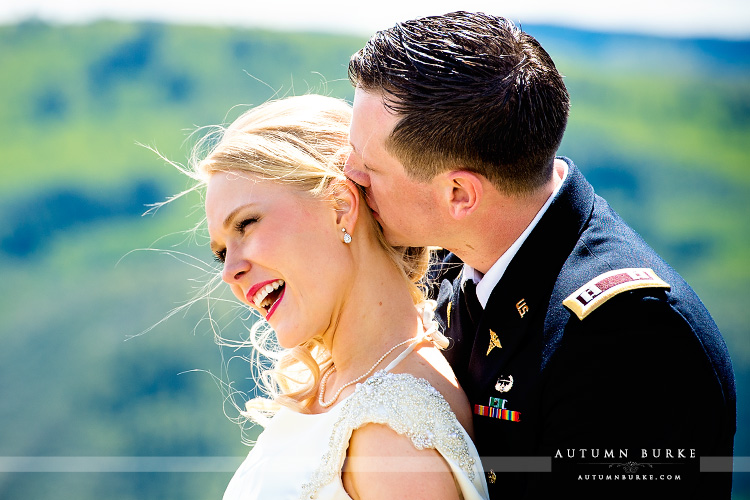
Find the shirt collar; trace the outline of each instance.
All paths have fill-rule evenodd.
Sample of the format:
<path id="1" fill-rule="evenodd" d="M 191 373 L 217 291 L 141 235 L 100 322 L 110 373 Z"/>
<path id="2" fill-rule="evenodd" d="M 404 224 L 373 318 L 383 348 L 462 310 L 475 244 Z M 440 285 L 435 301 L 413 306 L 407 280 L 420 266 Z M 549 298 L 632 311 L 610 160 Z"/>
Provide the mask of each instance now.
<path id="1" fill-rule="evenodd" d="M 568 174 L 569 169 L 567 163 L 565 163 L 565 170 L 561 181 L 538 212 L 532 221 L 518 238 L 491 267 L 486 274 L 482 275 L 481 273 L 470 266 L 464 264 L 462 276 L 462 282 L 468 279 L 472 279 L 477 284 L 476 289 L 477 298 L 484 309 L 493 290 L 502 277 L 513 258 L 549 207 L 562 186 Z"/>

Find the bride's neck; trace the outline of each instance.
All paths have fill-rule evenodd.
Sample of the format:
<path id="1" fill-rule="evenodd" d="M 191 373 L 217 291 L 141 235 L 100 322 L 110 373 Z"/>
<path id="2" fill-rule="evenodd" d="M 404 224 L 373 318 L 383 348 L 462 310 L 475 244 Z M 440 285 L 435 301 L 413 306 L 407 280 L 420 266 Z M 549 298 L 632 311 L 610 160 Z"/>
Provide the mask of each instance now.
<path id="1" fill-rule="evenodd" d="M 336 323 L 324 338 L 337 370 L 337 378 L 344 380 L 358 377 L 379 358 L 395 345 L 408 339 L 416 337 L 420 327 L 418 316 L 410 292 L 397 268 L 383 252 L 377 252 L 381 255 L 366 259 L 367 265 L 357 267 L 351 281 L 352 285 L 343 298 L 339 315 Z M 375 370 L 384 368 L 390 359 L 397 356 L 401 350 L 397 350 L 381 363 Z"/>

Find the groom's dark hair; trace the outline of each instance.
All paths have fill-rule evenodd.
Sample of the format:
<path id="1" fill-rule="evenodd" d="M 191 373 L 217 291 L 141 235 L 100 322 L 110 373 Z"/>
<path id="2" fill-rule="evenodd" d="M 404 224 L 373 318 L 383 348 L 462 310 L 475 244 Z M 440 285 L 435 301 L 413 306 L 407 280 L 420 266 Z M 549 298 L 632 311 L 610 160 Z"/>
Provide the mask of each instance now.
<path id="1" fill-rule="evenodd" d="M 377 32 L 349 61 L 349 77 L 353 85 L 369 92 L 383 93 L 385 105 L 401 117 L 385 145 L 403 164 L 407 172 L 415 178 L 427 181 L 443 170 L 458 168 L 474 171 L 485 176 L 499 189 L 508 193 L 527 193 L 549 181 L 555 155 L 566 126 L 569 108 L 569 96 L 562 79 L 549 55 L 535 39 L 504 18 L 460 11 L 440 16 L 431 16 L 400 23 L 392 28 Z"/>

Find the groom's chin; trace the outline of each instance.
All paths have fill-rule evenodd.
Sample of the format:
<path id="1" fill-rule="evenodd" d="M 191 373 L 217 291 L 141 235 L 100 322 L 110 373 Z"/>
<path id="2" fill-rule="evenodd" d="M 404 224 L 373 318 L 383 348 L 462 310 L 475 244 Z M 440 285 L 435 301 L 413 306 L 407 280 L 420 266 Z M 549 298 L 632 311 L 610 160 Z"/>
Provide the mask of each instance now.
<path id="1" fill-rule="evenodd" d="M 403 244 L 395 233 L 385 226 L 379 219 L 380 218 L 375 218 L 375 220 L 380 229 L 387 244 L 391 246 L 402 246 Z"/>
<path id="2" fill-rule="evenodd" d="M 385 240 L 390 246 L 395 247 L 403 247 L 414 246 L 413 242 L 409 242 L 407 238 L 399 233 L 390 230 L 378 222 L 384 235 Z"/>

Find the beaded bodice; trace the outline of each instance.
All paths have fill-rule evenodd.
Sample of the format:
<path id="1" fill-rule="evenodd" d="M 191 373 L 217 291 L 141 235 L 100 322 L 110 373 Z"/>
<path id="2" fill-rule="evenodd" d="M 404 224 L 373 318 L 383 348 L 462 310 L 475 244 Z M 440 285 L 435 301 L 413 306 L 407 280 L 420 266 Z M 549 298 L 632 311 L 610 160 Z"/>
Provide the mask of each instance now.
<path id="1" fill-rule="evenodd" d="M 303 485 L 302 499 L 313 499 L 322 486 L 332 481 L 340 474 L 352 432 L 368 423 L 385 424 L 398 433 L 409 437 L 417 449 L 435 448 L 447 459 L 455 464 L 473 481 L 476 475 L 476 460 L 470 450 L 474 447 L 443 396 L 426 381 L 405 373 L 397 374 L 379 371 L 357 387 L 354 393 L 344 401 L 334 424 L 327 451 L 323 456 L 321 464 L 315 471 L 311 480 Z"/>

